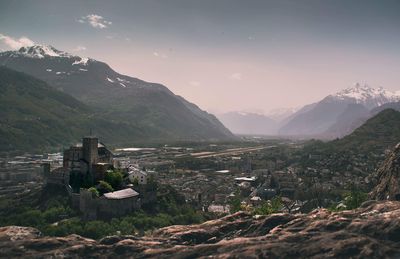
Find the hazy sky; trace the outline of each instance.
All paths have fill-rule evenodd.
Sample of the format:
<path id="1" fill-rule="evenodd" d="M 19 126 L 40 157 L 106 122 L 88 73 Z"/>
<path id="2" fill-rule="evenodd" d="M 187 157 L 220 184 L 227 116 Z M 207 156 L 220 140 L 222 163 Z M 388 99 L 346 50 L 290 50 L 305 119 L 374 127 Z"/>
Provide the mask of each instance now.
<path id="1" fill-rule="evenodd" d="M 267 111 L 274 108 L 299 106 L 316 101 L 325 96 L 358 82 L 365 82 L 373 86 L 382 86 L 390 90 L 400 90 L 400 1 L 338 0 L 283 0 L 275 1 L 259 0 L 172 0 L 80 1 L 0 0 L 0 50 L 16 48 L 32 41 L 36 43 L 49 44 L 59 49 L 107 62 L 118 72 L 149 81 L 163 83 L 173 91 L 209 111 L 216 112 L 239 110 L 250 111 Z"/>

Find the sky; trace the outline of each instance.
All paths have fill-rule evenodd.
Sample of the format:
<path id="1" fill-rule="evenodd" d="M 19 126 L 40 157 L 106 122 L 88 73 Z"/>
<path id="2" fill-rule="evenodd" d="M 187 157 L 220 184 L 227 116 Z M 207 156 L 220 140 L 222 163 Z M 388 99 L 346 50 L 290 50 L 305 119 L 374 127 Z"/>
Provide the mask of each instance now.
<path id="1" fill-rule="evenodd" d="M 0 50 L 9 50 L 34 43 L 51 45 L 60 50 L 106 62 L 117 72 L 152 82 L 162 83 L 175 93 L 211 112 L 242 111 L 264 113 L 277 108 L 299 107 L 317 101 L 330 94 L 351 86 L 357 82 L 366 83 L 374 87 L 380 86 L 393 91 L 400 90 L 400 1 L 338 0 L 172 0 L 61 1 L 57 0 L 0 0 Z"/>

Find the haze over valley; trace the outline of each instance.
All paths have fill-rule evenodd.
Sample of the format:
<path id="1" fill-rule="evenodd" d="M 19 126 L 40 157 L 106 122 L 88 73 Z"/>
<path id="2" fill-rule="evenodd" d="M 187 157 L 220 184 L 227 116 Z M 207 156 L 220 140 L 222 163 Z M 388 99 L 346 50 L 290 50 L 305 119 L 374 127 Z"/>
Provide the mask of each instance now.
<path id="1" fill-rule="evenodd" d="M 400 252 L 400 67 L 400 1 L 347 0 L 324 1 L 308 0 L 201 0 L 120 0 L 116 1 L 0 0 L 0 258 L 316 258 L 399 258 Z"/>

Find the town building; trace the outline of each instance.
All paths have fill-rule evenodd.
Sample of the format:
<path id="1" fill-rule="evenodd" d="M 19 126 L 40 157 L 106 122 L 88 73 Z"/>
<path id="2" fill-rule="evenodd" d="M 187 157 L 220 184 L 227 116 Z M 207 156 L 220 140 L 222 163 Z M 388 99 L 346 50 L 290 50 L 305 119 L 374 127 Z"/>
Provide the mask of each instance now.
<path id="1" fill-rule="evenodd" d="M 129 168 L 128 177 L 130 182 L 133 183 L 136 181 L 138 182 L 136 183 L 143 185 L 143 184 L 147 184 L 147 180 L 148 176 L 147 172 L 143 171 L 136 167 L 131 167 Z"/>

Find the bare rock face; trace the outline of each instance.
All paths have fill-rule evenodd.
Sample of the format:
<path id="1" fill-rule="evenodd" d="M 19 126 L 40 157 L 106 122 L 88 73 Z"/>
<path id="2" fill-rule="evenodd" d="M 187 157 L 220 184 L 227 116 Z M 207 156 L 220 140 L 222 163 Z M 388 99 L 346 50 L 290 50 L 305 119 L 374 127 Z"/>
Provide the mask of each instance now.
<path id="1" fill-rule="evenodd" d="M 377 171 L 378 181 L 378 185 L 374 188 L 370 194 L 371 199 L 380 200 L 400 200 L 400 142 L 395 148 L 388 156 L 382 165 Z"/>
<path id="2" fill-rule="evenodd" d="M 11 226 L 0 228 L 0 258 L 30 257 L 39 258 L 101 258 L 116 257 L 145 258 L 250 258 L 262 257 L 273 258 L 380 258 L 390 257 L 400 258 L 400 201 L 372 201 L 366 203 L 360 208 L 354 211 L 330 212 L 324 209 L 316 210 L 308 214 L 279 214 L 257 217 L 241 212 L 197 225 L 166 227 L 155 232 L 151 235 L 142 237 L 128 236 L 115 236 L 107 237 L 97 241 L 74 235 L 63 237 L 45 237 L 40 235 L 39 231 L 33 228 Z"/>

